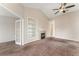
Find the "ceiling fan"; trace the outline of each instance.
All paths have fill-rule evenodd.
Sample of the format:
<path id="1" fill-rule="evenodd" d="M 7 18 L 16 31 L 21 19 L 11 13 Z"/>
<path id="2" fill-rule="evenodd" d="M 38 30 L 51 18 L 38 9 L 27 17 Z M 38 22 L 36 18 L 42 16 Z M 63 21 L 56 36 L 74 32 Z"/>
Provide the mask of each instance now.
<path id="1" fill-rule="evenodd" d="M 51 9 L 53 10 L 57 10 L 58 11 L 53 14 L 56 14 L 60 12 L 65 13 L 67 13 L 65 12 L 69 10 L 67 9 L 75 6 L 76 5 L 71 5 L 67 6 L 66 7 L 67 3 L 61 3 L 59 8 L 55 9 Z"/>

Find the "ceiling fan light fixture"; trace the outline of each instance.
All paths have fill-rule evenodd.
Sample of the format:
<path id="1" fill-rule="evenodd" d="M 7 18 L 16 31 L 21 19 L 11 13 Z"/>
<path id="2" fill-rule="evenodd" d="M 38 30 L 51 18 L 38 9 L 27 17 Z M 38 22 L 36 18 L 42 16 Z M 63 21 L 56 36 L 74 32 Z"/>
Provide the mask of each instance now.
<path id="1" fill-rule="evenodd" d="M 61 12 L 64 10 L 62 9 L 58 10 Z"/>

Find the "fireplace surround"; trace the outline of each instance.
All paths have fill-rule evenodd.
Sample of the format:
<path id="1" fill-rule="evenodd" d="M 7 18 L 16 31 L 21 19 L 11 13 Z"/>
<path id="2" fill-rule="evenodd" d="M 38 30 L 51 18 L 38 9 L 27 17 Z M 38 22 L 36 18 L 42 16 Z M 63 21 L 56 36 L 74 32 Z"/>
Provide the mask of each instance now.
<path id="1" fill-rule="evenodd" d="M 45 33 L 41 33 L 41 39 L 45 39 Z"/>

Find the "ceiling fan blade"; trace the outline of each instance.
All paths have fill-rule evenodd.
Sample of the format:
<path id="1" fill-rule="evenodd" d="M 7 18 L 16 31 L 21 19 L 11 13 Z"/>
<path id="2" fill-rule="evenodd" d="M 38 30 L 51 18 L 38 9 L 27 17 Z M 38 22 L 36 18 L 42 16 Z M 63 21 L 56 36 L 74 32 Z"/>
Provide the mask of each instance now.
<path id="1" fill-rule="evenodd" d="M 55 12 L 57 13 L 53 13 L 56 14 L 60 11 Z"/>
<path id="2" fill-rule="evenodd" d="M 51 9 L 54 10 L 60 10 L 58 9 Z"/>
<path id="3" fill-rule="evenodd" d="M 60 7 L 58 8 L 60 9 L 64 8 L 64 5 L 65 7 L 67 3 L 61 3 Z"/>
<path id="4" fill-rule="evenodd" d="M 70 8 L 75 6 L 76 5 L 72 5 L 65 7 L 66 8 Z"/>

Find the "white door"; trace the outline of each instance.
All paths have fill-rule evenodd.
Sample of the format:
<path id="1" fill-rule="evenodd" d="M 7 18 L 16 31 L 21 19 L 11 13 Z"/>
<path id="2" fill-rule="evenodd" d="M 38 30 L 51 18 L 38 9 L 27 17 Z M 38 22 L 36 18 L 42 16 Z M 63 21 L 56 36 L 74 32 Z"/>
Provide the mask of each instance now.
<path id="1" fill-rule="evenodd" d="M 15 43 L 21 45 L 21 20 L 16 20 L 15 25 Z"/>

